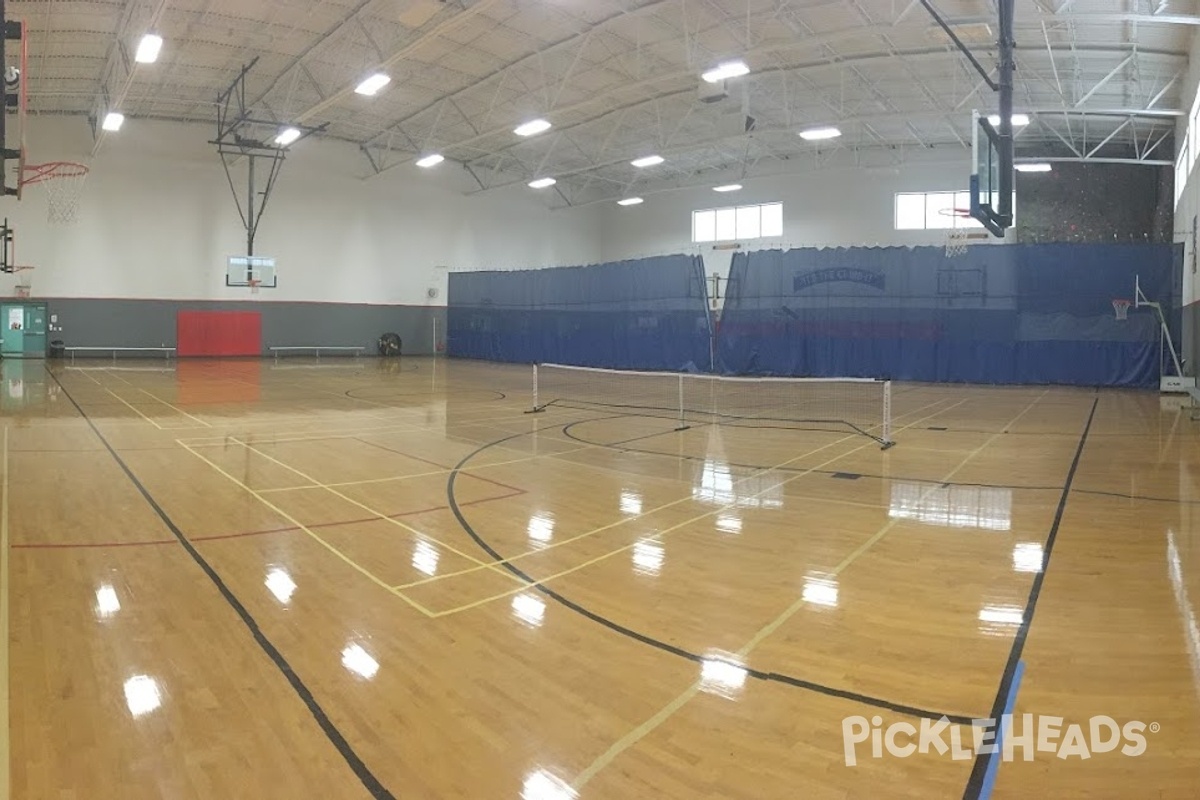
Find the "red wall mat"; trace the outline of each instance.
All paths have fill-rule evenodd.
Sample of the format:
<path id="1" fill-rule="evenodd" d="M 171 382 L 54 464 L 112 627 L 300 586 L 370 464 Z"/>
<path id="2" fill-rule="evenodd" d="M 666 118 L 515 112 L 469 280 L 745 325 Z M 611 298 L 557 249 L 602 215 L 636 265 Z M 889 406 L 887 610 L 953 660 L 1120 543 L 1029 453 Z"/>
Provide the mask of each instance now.
<path id="1" fill-rule="evenodd" d="M 262 354 L 261 312 L 221 311 L 179 311 L 177 315 L 177 352 L 179 356 L 258 356 Z"/>

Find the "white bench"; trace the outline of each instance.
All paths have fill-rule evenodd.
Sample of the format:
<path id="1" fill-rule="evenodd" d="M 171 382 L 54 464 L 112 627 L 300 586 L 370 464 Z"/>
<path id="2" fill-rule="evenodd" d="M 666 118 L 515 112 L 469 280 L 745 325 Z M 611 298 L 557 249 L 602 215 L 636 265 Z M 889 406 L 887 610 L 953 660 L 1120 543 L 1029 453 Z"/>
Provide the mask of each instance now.
<path id="1" fill-rule="evenodd" d="M 337 353 L 349 353 L 356 358 L 367 348 L 359 346 L 274 346 L 269 348 L 277 362 L 281 353 L 313 352 L 318 360 L 322 351 Z"/>
<path id="2" fill-rule="evenodd" d="M 173 347 L 123 347 L 71 346 L 65 346 L 63 351 L 71 354 L 71 361 L 74 365 L 76 352 L 111 352 L 113 361 L 115 365 L 118 352 L 153 352 L 162 353 L 168 361 L 177 349 Z"/>

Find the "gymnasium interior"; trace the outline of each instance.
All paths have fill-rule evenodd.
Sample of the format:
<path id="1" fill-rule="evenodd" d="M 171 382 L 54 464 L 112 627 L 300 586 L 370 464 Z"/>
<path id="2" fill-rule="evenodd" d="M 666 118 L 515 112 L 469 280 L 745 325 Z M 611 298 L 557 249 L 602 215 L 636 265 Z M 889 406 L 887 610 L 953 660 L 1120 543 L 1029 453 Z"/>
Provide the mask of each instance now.
<path id="1" fill-rule="evenodd" d="M 1200 309 L 1196 243 L 1200 222 L 1200 5 L 1194 0 L 0 0 L 0 799 L 305 798 L 472 800 L 1200 798 L 1200 470 Z"/>

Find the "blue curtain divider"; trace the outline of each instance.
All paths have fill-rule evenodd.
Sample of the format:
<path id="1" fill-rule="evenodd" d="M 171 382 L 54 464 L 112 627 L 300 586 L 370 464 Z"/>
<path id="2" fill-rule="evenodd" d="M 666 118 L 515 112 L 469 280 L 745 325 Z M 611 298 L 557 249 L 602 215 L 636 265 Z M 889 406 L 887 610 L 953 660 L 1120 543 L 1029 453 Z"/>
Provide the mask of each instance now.
<path id="1" fill-rule="evenodd" d="M 711 370 L 712 334 L 703 264 L 699 257 L 679 255 L 580 267 L 531 270 L 452 273 L 449 282 L 447 351 L 452 356 L 510 362 L 551 363 L 642 370 Z"/>
<path id="2" fill-rule="evenodd" d="M 1047 245 L 974 246 L 961 256 L 947 259 L 942 248 L 886 248 L 806 249 L 735 254 L 717 340 L 718 367 L 732 374 L 882 377 L 917 381 L 1147 387 L 1158 385 L 1159 368 L 1159 327 L 1154 313 L 1133 311 L 1126 322 L 1117 322 L 1110 302 L 1116 298 L 1133 298 L 1135 274 L 1149 298 L 1161 303 L 1174 336 L 1179 332 L 1183 248 L 1175 245 Z"/>

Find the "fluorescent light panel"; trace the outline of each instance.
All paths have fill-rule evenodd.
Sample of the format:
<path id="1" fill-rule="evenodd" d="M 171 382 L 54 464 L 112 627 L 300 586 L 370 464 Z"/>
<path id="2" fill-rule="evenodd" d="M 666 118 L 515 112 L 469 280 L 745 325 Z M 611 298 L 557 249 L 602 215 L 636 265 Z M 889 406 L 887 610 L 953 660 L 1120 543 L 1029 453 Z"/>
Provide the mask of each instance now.
<path id="1" fill-rule="evenodd" d="M 556 179 L 547 177 L 532 181 L 527 185 L 531 188 L 538 189 L 547 188 L 556 184 L 557 183 Z"/>
<path id="2" fill-rule="evenodd" d="M 744 188 L 739 184 L 730 184 L 728 185 L 714 187 L 713 191 L 722 193 L 738 191 Z"/>
<path id="3" fill-rule="evenodd" d="M 384 73 L 375 73 L 362 81 L 355 89 L 355 93 L 365 96 L 373 96 L 391 82 L 391 77 Z"/>
<path id="4" fill-rule="evenodd" d="M 439 154 L 430 154 L 416 161 L 416 166 L 423 168 L 430 168 L 439 165 L 445 160 L 443 156 Z"/>
<path id="5" fill-rule="evenodd" d="M 123 114 L 114 111 L 107 114 L 102 123 L 103 130 L 111 132 L 119 131 L 124 124 L 125 118 Z"/>
<path id="6" fill-rule="evenodd" d="M 658 165 L 664 163 L 665 159 L 663 157 L 656 155 L 649 156 L 637 159 L 631 162 L 631 165 L 638 168 L 644 168 Z"/>
<path id="7" fill-rule="evenodd" d="M 295 142 L 301 137 L 302 133 L 298 128 L 291 127 L 281 131 L 274 141 L 277 145 L 285 147 Z"/>
<path id="8" fill-rule="evenodd" d="M 1015 165 L 1015 170 L 1026 173 L 1044 173 L 1052 171 L 1052 165 L 1049 163 L 1020 163 Z"/>
<path id="9" fill-rule="evenodd" d="M 135 56 L 135 60 L 139 63 L 153 63 L 157 61 L 163 44 L 163 40 L 160 36 L 150 33 L 146 33 L 142 38 L 138 46 Z"/>
<path id="10" fill-rule="evenodd" d="M 820 127 L 799 132 L 800 137 L 808 141 L 817 141 L 837 138 L 842 135 L 841 131 L 835 127 Z"/>
<path id="11" fill-rule="evenodd" d="M 532 136 L 547 131 L 552 127 L 551 123 L 543 119 L 536 119 L 523 124 L 514 129 L 514 133 L 519 136 L 525 137 Z"/>
<path id="12" fill-rule="evenodd" d="M 748 66 L 742 60 L 736 60 L 721 63 L 717 67 L 702 74 L 703 80 L 710 83 L 716 83 L 731 78 L 743 76 L 750 72 Z"/>
<path id="13" fill-rule="evenodd" d="M 642 204 L 644 201 L 644 199 L 639 197 L 634 197 L 630 198 L 626 198 L 618 201 L 618 205 L 623 206 L 633 206 Z"/>
<path id="14" fill-rule="evenodd" d="M 1030 124 L 1030 117 L 1026 114 L 1013 114 L 1012 119 L 1012 123 L 1013 127 L 1022 127 Z M 1000 115 L 989 115 L 988 120 L 991 125 L 997 129 L 1000 124 Z"/>

